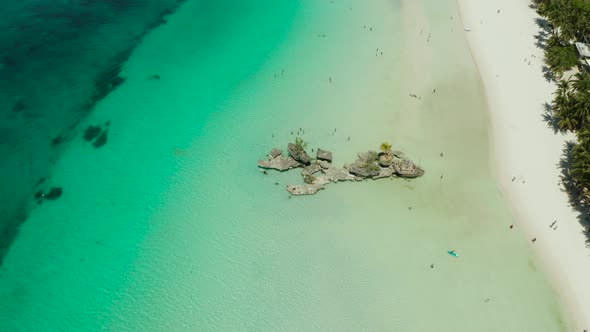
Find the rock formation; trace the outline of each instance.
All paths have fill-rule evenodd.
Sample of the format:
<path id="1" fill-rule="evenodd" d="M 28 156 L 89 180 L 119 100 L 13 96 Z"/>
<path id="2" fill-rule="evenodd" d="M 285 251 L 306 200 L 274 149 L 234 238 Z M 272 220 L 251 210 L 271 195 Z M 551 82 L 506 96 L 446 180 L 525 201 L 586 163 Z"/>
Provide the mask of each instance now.
<path id="1" fill-rule="evenodd" d="M 380 154 L 374 151 L 369 151 L 358 154 L 358 158 L 351 164 L 339 169 L 331 165 L 332 153 L 318 148 L 317 159 L 313 163 L 305 151 L 302 141 L 298 139 L 296 144 L 292 143 L 288 144 L 289 157 L 283 156 L 281 150 L 273 148 L 269 155 L 269 159 L 259 161 L 258 166 L 262 168 L 284 171 L 294 168 L 303 167 L 301 174 L 305 183 L 301 185 L 287 185 L 287 191 L 293 195 L 313 195 L 330 183 L 344 181 L 360 181 L 368 179 L 377 179 L 393 177 L 412 178 L 422 176 L 425 172 L 408 158 L 400 151 L 394 151 L 388 150 Z"/>
<path id="2" fill-rule="evenodd" d="M 262 168 L 269 169 L 273 169 L 281 171 L 285 171 L 291 169 L 299 167 L 303 167 L 303 165 L 295 160 L 291 157 L 286 157 L 281 154 L 277 154 L 275 153 L 273 158 L 273 152 L 277 149 L 273 149 L 269 155 L 269 159 L 263 160 L 258 161 L 258 166 Z"/>
<path id="3" fill-rule="evenodd" d="M 307 166 L 310 162 L 310 158 L 303 147 L 300 144 L 290 143 L 288 145 L 288 152 L 291 157 L 295 160 Z"/>
<path id="4" fill-rule="evenodd" d="M 411 160 L 407 159 L 401 159 L 393 163 L 393 167 L 397 175 L 401 177 L 412 178 L 418 177 L 424 175 L 424 170 L 415 165 Z"/>
<path id="5" fill-rule="evenodd" d="M 313 185 L 288 185 L 287 187 L 287 191 L 293 195 L 313 195 L 317 193 L 320 189 L 321 190 L 325 188 L 323 186 Z"/>

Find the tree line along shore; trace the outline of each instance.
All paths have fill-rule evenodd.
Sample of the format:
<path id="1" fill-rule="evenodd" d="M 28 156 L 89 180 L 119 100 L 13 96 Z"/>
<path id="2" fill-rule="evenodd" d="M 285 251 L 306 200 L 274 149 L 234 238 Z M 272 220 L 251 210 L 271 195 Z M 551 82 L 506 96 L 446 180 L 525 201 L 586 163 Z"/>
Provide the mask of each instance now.
<path id="1" fill-rule="evenodd" d="M 556 82 L 557 86 L 549 111 L 547 120 L 554 125 L 555 130 L 575 133 L 577 140 L 568 144 L 565 150 L 565 183 L 575 204 L 590 205 L 590 64 L 590 57 L 582 51 L 588 50 L 588 39 L 590 35 L 590 0 L 532 0 L 539 15 L 547 21 L 538 23 L 546 29 L 545 40 L 539 42 L 544 44 L 545 60 L 547 67 L 546 77 Z"/>

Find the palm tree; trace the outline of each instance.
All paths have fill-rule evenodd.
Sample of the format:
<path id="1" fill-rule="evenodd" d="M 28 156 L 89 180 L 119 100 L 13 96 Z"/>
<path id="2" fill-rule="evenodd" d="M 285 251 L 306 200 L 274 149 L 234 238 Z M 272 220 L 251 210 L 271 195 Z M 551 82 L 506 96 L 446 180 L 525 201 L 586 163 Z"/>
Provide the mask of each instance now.
<path id="1" fill-rule="evenodd" d="M 590 76 L 588 73 L 584 72 L 579 72 L 575 74 L 575 78 L 572 81 L 572 87 L 576 92 L 585 93 L 590 93 Z"/>
<path id="2" fill-rule="evenodd" d="M 554 98 L 552 102 L 552 110 L 553 114 L 558 120 L 558 125 L 560 129 L 565 130 L 573 130 L 578 128 L 579 121 L 575 118 L 572 109 L 571 104 L 572 92 L 570 92 L 570 84 L 569 80 L 565 80 L 561 79 L 557 84 L 557 88 L 554 94 Z"/>
<path id="3" fill-rule="evenodd" d="M 577 117 L 576 117 L 571 113 L 569 108 L 566 108 L 560 112 L 557 116 L 558 120 L 558 125 L 561 130 L 567 130 L 572 131 L 576 130 L 580 128 L 580 122 Z"/>
<path id="4" fill-rule="evenodd" d="M 573 113 L 578 120 L 581 126 L 585 126 L 590 123 L 589 119 L 590 117 L 590 75 L 584 72 L 578 72 L 572 82 L 573 97 L 571 103 L 570 103 L 573 110 Z"/>
<path id="5" fill-rule="evenodd" d="M 391 144 L 387 142 L 383 142 L 380 146 L 380 148 L 379 148 L 383 153 L 387 154 L 391 153 L 392 144 L 391 146 Z"/>
<path id="6" fill-rule="evenodd" d="M 296 137 L 295 141 L 295 145 L 301 150 L 305 149 L 307 147 L 307 143 L 301 138 L 300 137 Z"/>
<path id="7" fill-rule="evenodd" d="M 587 189 L 590 188 L 590 132 L 587 130 L 582 130 L 578 135 L 578 143 L 574 145 L 571 151 L 571 163 L 569 173 L 581 192 L 587 192 Z"/>

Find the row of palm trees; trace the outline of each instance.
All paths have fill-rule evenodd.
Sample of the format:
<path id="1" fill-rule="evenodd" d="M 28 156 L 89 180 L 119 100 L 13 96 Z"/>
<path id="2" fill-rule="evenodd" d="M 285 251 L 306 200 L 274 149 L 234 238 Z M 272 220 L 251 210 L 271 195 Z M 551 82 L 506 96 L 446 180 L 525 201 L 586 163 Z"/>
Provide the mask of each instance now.
<path id="1" fill-rule="evenodd" d="M 553 35 L 559 37 L 562 41 L 577 40 L 583 40 L 590 32 L 590 6 L 587 0 L 532 0 L 538 5 L 537 9 L 538 13 L 549 21 L 549 25 Z"/>
<path id="2" fill-rule="evenodd" d="M 586 128 L 590 128 L 590 76 L 586 71 L 582 71 L 575 74 L 572 79 L 561 79 L 557 84 L 557 88 L 554 94 L 554 98 L 552 104 L 552 109 L 555 116 L 558 121 L 558 125 L 561 130 L 578 131 Z"/>
<path id="3" fill-rule="evenodd" d="M 572 43 L 577 40 L 585 42 L 590 34 L 590 2 L 586 0 L 533 0 L 538 6 L 538 13 L 547 19 L 551 35 L 546 41 L 545 59 L 554 76 L 559 78 L 552 103 L 552 111 L 560 130 L 576 132 L 577 142 L 571 146 L 570 153 L 569 175 L 571 182 L 583 203 L 590 204 L 590 74 L 582 68 L 571 78 L 563 79 L 561 74 L 579 64 L 576 57 L 575 64 L 572 60 L 572 50 L 576 54 Z"/>
<path id="4" fill-rule="evenodd" d="M 590 3 L 586 0 L 533 0 L 537 5 L 537 10 L 539 14 L 547 19 L 547 27 L 551 31 L 545 43 L 545 60 L 548 66 L 557 77 L 561 77 L 563 73 L 576 66 L 577 62 L 576 51 L 572 41 L 579 40 L 584 40 L 590 33 Z"/>

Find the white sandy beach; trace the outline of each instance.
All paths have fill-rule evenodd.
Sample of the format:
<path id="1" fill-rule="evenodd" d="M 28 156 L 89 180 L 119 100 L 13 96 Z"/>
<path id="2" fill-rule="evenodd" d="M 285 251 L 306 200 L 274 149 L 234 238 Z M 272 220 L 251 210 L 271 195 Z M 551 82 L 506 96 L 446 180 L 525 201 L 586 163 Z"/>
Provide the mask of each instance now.
<path id="1" fill-rule="evenodd" d="M 538 238 L 532 246 L 550 275 L 559 294 L 565 310 L 573 321 L 571 325 L 577 332 L 590 327 L 590 250 L 586 247 L 583 227 L 578 220 L 578 213 L 569 206 L 568 197 L 559 183 L 561 170 L 558 166 L 565 142 L 572 139 L 572 135 L 555 134 L 543 119 L 544 104 L 551 102 L 554 84 L 546 81 L 542 73 L 543 51 L 535 45 L 535 36 L 540 30 L 535 21 L 538 16 L 527 0 L 499 0 L 492 2 L 477 0 L 458 0 L 463 22 L 472 53 L 479 68 L 485 89 L 489 107 L 495 168 L 503 192 L 511 202 L 516 216 L 515 226 L 524 228 L 530 239 Z M 554 230 L 548 226 L 556 219 L 558 229 Z"/>

